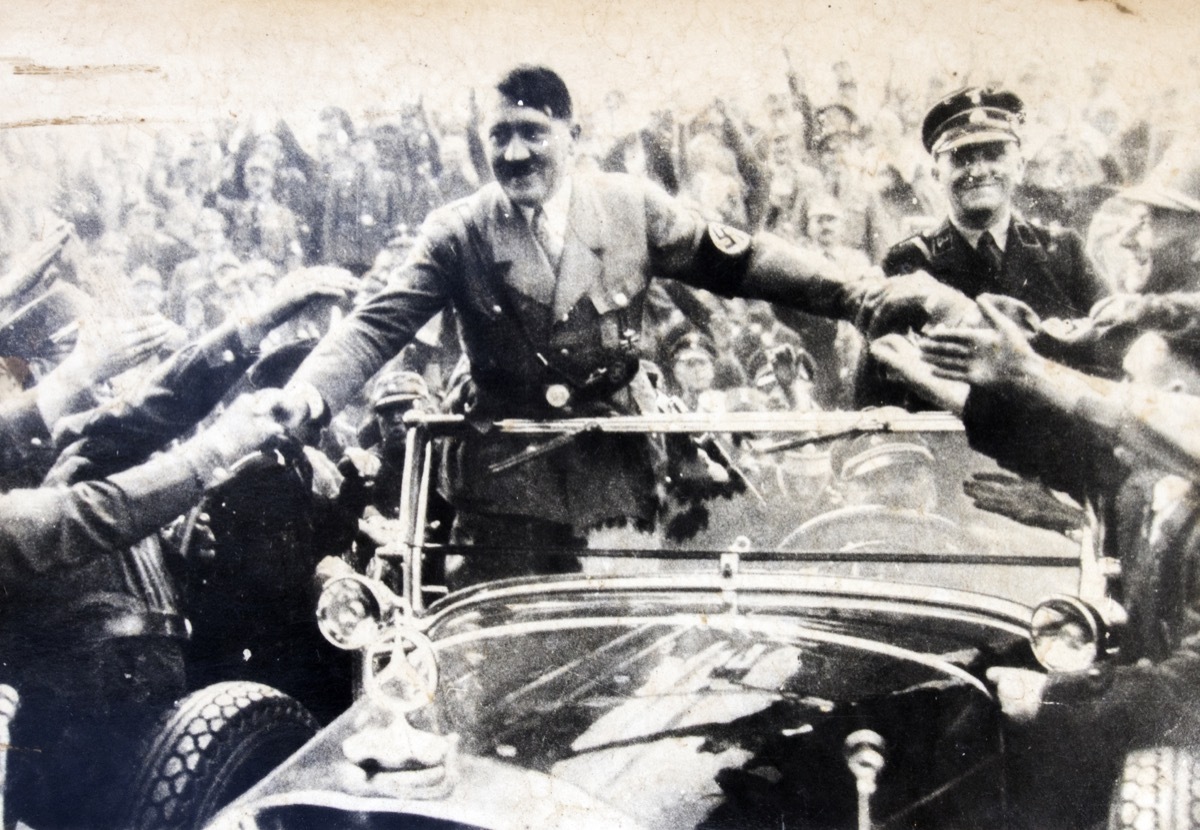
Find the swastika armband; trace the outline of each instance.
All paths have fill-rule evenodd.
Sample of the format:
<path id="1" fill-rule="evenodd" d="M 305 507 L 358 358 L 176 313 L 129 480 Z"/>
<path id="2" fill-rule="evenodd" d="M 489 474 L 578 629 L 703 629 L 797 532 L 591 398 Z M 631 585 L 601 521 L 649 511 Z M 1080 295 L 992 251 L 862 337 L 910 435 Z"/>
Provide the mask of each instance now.
<path id="1" fill-rule="evenodd" d="M 697 269 L 690 282 L 694 285 L 722 295 L 727 295 L 737 290 L 746 275 L 752 252 L 753 241 L 750 235 L 738 229 L 719 223 L 709 223 L 703 234 L 696 256 Z"/>

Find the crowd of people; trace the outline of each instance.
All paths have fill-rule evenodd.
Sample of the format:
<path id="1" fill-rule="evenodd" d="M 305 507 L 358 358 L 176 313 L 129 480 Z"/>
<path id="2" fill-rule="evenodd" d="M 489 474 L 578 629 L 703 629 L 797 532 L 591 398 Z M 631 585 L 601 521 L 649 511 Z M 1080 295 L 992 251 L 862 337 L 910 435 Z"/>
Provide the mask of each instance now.
<path id="1" fill-rule="evenodd" d="M 262 130 L 224 122 L 190 132 L 161 129 L 144 145 L 100 140 L 74 156 L 71 143 L 2 136 L 0 327 L 0 577 L 7 597 L 0 629 L 0 680 L 20 689 L 24 703 L 15 738 L 46 751 L 14 762 L 10 787 L 19 815 L 35 827 L 105 826 L 120 814 L 118 777 L 146 717 L 197 684 L 248 675 L 291 691 L 315 675 L 339 679 L 306 703 L 324 718 L 346 705 L 350 668 L 313 637 L 311 576 L 322 555 L 363 556 L 388 537 L 385 522 L 398 506 L 405 412 L 416 406 L 484 419 L 677 411 L 807 411 L 893 404 L 961 412 L 974 445 L 1020 473 L 1098 510 L 1110 554 L 1131 561 L 1126 598 L 1137 631 L 1128 667 L 1102 690 L 1051 678 L 1038 695 L 1124 695 L 1110 705 L 1146 714 L 1147 685 L 1158 702 L 1139 739 L 1195 719 L 1165 704 L 1200 659 L 1190 648 L 1195 591 L 1161 608 L 1158 584 L 1190 584 L 1192 544 L 1172 546 L 1175 564 L 1136 565 L 1144 543 L 1161 551 L 1162 515 L 1193 508 L 1197 457 L 1188 395 L 1200 394 L 1194 342 L 1199 304 L 1200 157 L 1176 127 L 1120 101 L 1102 64 L 1078 113 L 1042 112 L 1011 92 L 984 86 L 949 94 L 938 78 L 919 96 L 888 88 L 868 113 L 850 67 L 836 65 L 837 99 L 813 102 L 797 72 L 753 114 L 718 99 L 697 115 L 663 109 L 629 132 L 619 91 L 597 113 L 576 113 L 563 81 L 544 67 L 519 67 L 465 113 L 438 112 L 420 101 L 393 119 L 361 123 L 334 106 L 319 114 L 312 153 L 284 121 Z M 692 506 L 734 481 L 730 460 L 703 444 L 649 449 L 624 437 L 585 435 L 568 447 L 519 457 L 526 443 L 481 431 L 441 447 L 441 498 L 431 512 L 433 538 L 500 547 L 586 547 L 586 530 L 621 520 L 651 532 L 662 517 L 662 472 Z M 517 571 L 491 560 L 444 563 L 451 584 L 573 565 L 534 557 Z M 1025 522 L 1065 530 L 1061 502 L 1052 498 L 1021 514 Z M 1125 373 L 1153 406 L 1139 410 L 1108 383 Z M 755 459 L 756 476 L 773 478 L 784 456 Z M 859 474 L 823 463 L 810 482 Z M 100 740 L 113 747 L 107 766 L 82 749 Z M 1088 445 L 1086 466 L 1068 439 Z M 253 601 L 254 621 L 236 611 Z"/>

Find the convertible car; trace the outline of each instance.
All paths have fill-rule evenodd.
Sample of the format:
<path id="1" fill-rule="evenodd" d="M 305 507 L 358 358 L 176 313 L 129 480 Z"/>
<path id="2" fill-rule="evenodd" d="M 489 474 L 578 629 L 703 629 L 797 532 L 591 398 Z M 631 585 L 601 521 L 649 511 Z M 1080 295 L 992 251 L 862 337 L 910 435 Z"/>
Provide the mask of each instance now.
<path id="1" fill-rule="evenodd" d="M 567 558 L 572 567 L 448 588 L 431 574 L 452 573 L 454 557 L 529 557 L 531 552 L 456 548 L 427 542 L 426 515 L 439 438 L 464 427 L 454 418 L 417 415 L 409 432 L 403 505 L 391 537 L 361 574 L 328 562 L 317 622 L 329 641 L 359 653 L 362 692 L 349 711 L 212 820 L 216 830 L 323 828 L 736 828 L 1007 827 L 1009 821 L 1001 715 L 983 673 L 992 665 L 1072 665 L 1104 650 L 1107 569 L 1077 532 L 1046 531 L 1008 518 L 1030 499 L 993 498 L 982 511 L 963 492 L 964 480 L 1005 482 L 990 463 L 970 452 L 958 422 L 943 415 L 866 413 L 684 415 L 580 422 L 499 421 L 493 428 L 529 435 L 530 455 L 597 431 L 645 433 L 648 440 L 685 438 L 704 448 L 710 475 L 730 487 L 708 502 L 676 505 L 691 533 L 640 533 L 619 527 L 596 532 L 585 551 L 538 551 L 538 556 Z"/>

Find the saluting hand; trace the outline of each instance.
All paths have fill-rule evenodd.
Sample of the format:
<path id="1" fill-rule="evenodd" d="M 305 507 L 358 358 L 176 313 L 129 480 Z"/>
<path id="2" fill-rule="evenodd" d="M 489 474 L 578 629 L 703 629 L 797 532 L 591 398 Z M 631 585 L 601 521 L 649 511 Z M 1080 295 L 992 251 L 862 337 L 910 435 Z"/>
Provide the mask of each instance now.
<path id="1" fill-rule="evenodd" d="M 69 224 L 60 221 L 54 224 L 44 235 L 17 256 L 12 267 L 0 280 L 0 303 L 5 303 L 30 289 L 49 265 L 60 256 L 71 237 L 73 230 Z"/>
<path id="2" fill-rule="evenodd" d="M 354 294 L 361 284 L 348 270 L 332 267 L 318 266 L 298 270 L 288 274 L 276 284 L 258 309 L 239 320 L 239 335 L 247 346 L 256 345 L 272 330 L 300 312 L 310 303 L 321 298 L 336 300 L 346 299 Z"/>
<path id="3" fill-rule="evenodd" d="M 76 377 L 81 386 L 90 386 L 120 374 L 146 361 L 161 349 L 177 327 L 162 315 L 148 315 L 129 319 L 104 319 L 86 318 L 80 321 L 78 337 L 75 348 L 63 363 L 62 370 Z"/>

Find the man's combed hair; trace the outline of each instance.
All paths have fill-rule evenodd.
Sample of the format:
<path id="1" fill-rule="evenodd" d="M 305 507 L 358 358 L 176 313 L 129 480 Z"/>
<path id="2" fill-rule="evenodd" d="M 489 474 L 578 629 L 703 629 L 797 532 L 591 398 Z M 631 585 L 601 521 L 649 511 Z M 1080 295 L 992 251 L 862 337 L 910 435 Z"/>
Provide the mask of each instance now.
<path id="1" fill-rule="evenodd" d="M 566 120 L 572 118 L 572 104 L 570 95 L 562 78 L 552 70 L 543 66 L 521 65 L 509 71 L 496 86 L 497 91 L 506 99 L 519 106 L 530 107 L 544 112 L 551 118 Z"/>

